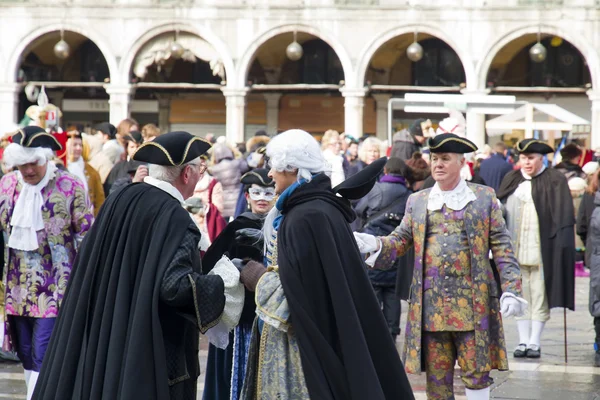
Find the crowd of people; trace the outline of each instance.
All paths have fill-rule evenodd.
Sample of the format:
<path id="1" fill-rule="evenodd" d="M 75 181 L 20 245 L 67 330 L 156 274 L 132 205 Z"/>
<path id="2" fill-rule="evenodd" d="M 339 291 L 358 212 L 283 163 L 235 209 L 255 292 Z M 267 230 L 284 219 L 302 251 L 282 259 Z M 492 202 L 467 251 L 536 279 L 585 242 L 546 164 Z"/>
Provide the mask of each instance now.
<path id="1" fill-rule="evenodd" d="M 184 132 L 161 133 L 154 124 L 142 126 L 132 119 L 88 127 L 69 125 L 64 146 L 50 133 L 34 124 L 15 131 L 2 152 L 3 177 L 0 183 L 0 216 L 4 293 L 3 356 L 15 354 L 24 367 L 28 399 L 97 398 L 195 399 L 198 375 L 198 334 L 206 334 L 210 341 L 203 399 L 414 399 L 406 373 L 426 373 L 428 399 L 452 399 L 455 362 L 459 362 L 468 400 L 489 400 L 492 369 L 509 369 L 502 318 L 516 316 L 519 341 L 514 358 L 542 358 L 541 337 L 552 307 L 574 309 L 575 276 L 590 276 L 590 308 L 596 332 L 596 366 L 600 367 L 600 216 L 600 168 L 595 154 L 571 142 L 557 152 L 543 140 L 524 139 L 511 148 L 502 142 L 480 149 L 466 137 L 464 118 L 454 112 L 434 129 L 431 119 L 419 119 L 394 135 L 390 144 L 371 136 L 357 138 L 328 129 L 319 140 L 305 131 L 291 130 L 271 136 L 260 130 L 243 145 L 209 134 L 203 139 Z M 402 359 L 394 347 L 400 332 L 401 299 L 409 302 Z"/>

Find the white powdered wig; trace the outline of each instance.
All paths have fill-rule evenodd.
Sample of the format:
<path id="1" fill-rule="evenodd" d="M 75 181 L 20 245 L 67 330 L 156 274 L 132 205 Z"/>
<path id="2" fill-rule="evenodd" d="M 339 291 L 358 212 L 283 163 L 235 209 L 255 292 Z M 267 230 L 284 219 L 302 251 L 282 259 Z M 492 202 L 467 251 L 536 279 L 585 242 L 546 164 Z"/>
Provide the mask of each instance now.
<path id="1" fill-rule="evenodd" d="M 284 132 L 274 137 L 267 145 L 266 153 L 269 160 L 269 166 L 280 172 L 287 171 L 298 171 L 297 178 L 299 181 L 303 178 L 310 183 L 313 174 L 324 173 L 330 177 L 331 171 L 331 166 L 325 159 L 323 155 L 319 144 L 315 138 L 305 131 L 298 129 L 293 129 Z M 273 207 L 265 219 L 263 228 L 265 247 L 265 252 L 273 250 L 271 242 L 274 232 L 273 222 L 281 214 L 277 207 Z"/>
<path id="2" fill-rule="evenodd" d="M 319 143 L 311 134 L 299 129 L 293 129 L 284 132 L 274 137 L 267 145 L 266 153 L 269 159 L 269 166 L 281 172 L 286 171 L 298 171 L 298 180 L 303 178 L 310 182 L 313 174 L 320 173 L 324 173 L 329 176 L 331 172 L 331 167 L 322 154 Z"/>
<path id="3" fill-rule="evenodd" d="M 5 148 L 3 155 L 3 160 L 7 167 L 11 168 L 31 163 L 36 163 L 39 165 L 44 165 L 53 158 L 54 154 L 52 150 L 48 148 L 37 147 L 33 148 L 27 148 L 15 143 L 11 143 Z"/>

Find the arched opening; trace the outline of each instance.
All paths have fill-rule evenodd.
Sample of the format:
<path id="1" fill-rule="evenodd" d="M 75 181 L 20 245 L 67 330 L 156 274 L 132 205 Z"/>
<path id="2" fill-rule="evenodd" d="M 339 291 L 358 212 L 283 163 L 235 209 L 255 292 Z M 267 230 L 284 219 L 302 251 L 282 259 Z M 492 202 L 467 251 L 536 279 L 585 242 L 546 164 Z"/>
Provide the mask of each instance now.
<path id="1" fill-rule="evenodd" d="M 387 138 L 387 101 L 393 97 L 403 97 L 405 93 L 412 92 L 439 93 L 459 93 L 461 89 L 465 87 L 466 77 L 465 70 L 458 54 L 451 46 L 444 41 L 428 33 L 419 33 L 416 38 L 422 50 L 420 59 L 414 61 L 409 58 L 407 51 L 415 41 L 415 33 L 406 33 L 394 37 L 383 44 L 374 53 L 370 60 L 363 79 L 365 86 L 370 89 L 371 97 L 376 100 L 378 113 L 377 120 L 380 124 L 376 134 L 383 138 Z M 428 114 L 408 113 L 403 110 L 393 110 L 392 131 L 396 131 L 409 127 L 416 118 L 430 118 L 435 125 L 448 114 Z"/>
<path id="2" fill-rule="evenodd" d="M 226 78 L 224 64 L 215 48 L 207 41 L 195 34 L 187 32 L 180 32 L 175 30 L 156 35 L 142 46 L 134 57 L 129 76 L 134 92 L 131 105 L 131 116 L 142 125 L 152 123 L 158 126 L 163 132 L 171 130 L 184 130 L 203 136 L 210 131 L 218 135 L 225 134 L 225 102 L 221 89 Z"/>
<path id="3" fill-rule="evenodd" d="M 546 51 L 544 60 L 534 60 L 530 54 L 532 48 L 538 41 L 538 34 L 532 33 L 523 35 L 506 44 L 494 56 L 486 75 L 486 86 L 492 93 L 516 95 L 517 100 L 532 103 L 547 103 L 554 104 L 586 120 L 591 121 L 591 103 L 586 93 L 591 87 L 591 79 L 590 70 L 585 58 L 576 46 L 559 36 L 543 33 L 539 34 L 539 41 Z M 567 132 L 555 131 L 557 132 L 534 132 L 535 136 L 547 140 L 552 146 L 556 146 Z M 591 146 L 590 132 L 571 132 L 570 137 L 584 146 Z M 524 137 L 524 131 L 510 131 L 503 135 L 502 139 L 510 145 Z M 550 122 L 557 120 L 552 116 L 538 116 Z"/>
<path id="4" fill-rule="evenodd" d="M 271 134 L 293 128 L 303 129 L 319 137 L 328 129 L 344 130 L 344 99 L 339 91 L 345 81 L 343 65 L 337 53 L 328 43 L 314 34 L 298 31 L 294 37 L 294 32 L 290 31 L 275 36 L 262 43 L 255 53 L 249 67 L 246 81 L 250 90 L 247 101 L 247 110 L 251 110 L 255 104 L 264 104 L 265 114 L 260 125 L 258 117 L 251 121 L 247 113 L 246 132 L 264 128 Z M 288 46 L 295 40 L 302 47 L 302 56 L 298 59 L 290 58 L 287 52 Z M 368 114 L 367 107 L 364 112 Z"/>
<path id="5" fill-rule="evenodd" d="M 68 51 L 57 54 L 54 46 L 61 40 L 61 31 L 53 31 L 39 37 L 28 45 L 21 55 L 16 80 L 23 85 L 23 90 L 19 96 L 19 116 L 23 116 L 28 107 L 37 103 L 37 97 L 42 85 L 46 86 L 46 91 L 50 102 L 59 107 L 62 111 L 61 125 L 65 126 L 70 123 L 93 123 L 108 119 L 108 95 L 103 88 L 104 84 L 110 82 L 109 68 L 104 56 L 96 44 L 85 36 L 75 32 L 65 30 L 62 34 L 62 39 L 68 44 Z"/>

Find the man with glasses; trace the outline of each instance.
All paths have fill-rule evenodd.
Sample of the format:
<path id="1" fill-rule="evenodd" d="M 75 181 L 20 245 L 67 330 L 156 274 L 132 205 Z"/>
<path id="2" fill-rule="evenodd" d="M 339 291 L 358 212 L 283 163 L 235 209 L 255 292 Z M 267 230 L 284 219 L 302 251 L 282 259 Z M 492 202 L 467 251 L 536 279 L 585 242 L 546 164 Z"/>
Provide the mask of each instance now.
<path id="1" fill-rule="evenodd" d="M 229 262 L 221 263 L 208 275 L 203 275 L 198 247 L 200 232 L 182 205 L 192 194 L 206 167 L 199 157 L 211 147 L 209 143 L 186 132 L 170 132 L 142 145 L 132 159 L 149 164 L 149 174 L 143 182 L 129 185 L 107 199 L 81 248 L 74 266 L 69 287 L 56 323 L 56 334 L 52 337 L 35 393 L 35 399 L 161 399 L 195 400 L 200 371 L 198 361 L 199 332 L 205 333 L 228 318 L 230 300 L 240 302 L 231 319 L 241 314 L 243 291 L 239 283 L 239 271 Z M 237 290 L 240 296 L 230 297 L 230 289 Z"/>
<path id="2" fill-rule="evenodd" d="M 264 243 L 261 232 L 265 218 L 274 205 L 275 195 L 274 181 L 268 176 L 268 169 L 262 168 L 257 168 L 243 175 L 240 181 L 244 186 L 244 194 L 247 201 L 249 210 L 243 213 L 230 223 L 216 239 L 203 257 L 203 271 L 206 275 L 225 253 L 231 259 L 247 260 L 251 259 L 263 265 L 263 251 Z M 256 310 L 253 292 L 246 290 L 246 294 L 243 312 L 239 324 L 230 335 L 229 345 L 224 351 L 211 345 L 209 349 L 203 398 L 213 400 L 221 400 L 238 399 L 245 376 L 245 367 L 248 355 L 248 348 L 247 344 L 250 340 L 251 332 Z"/>

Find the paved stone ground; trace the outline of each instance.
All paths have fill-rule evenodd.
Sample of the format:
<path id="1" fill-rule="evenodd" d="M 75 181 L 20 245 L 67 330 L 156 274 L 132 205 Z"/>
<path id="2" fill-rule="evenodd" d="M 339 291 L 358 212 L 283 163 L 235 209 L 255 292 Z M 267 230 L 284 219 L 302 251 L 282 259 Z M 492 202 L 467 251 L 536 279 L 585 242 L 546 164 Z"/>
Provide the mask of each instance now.
<path id="1" fill-rule="evenodd" d="M 576 312 L 567 312 L 568 334 L 568 365 L 564 364 L 563 310 L 552 310 L 552 318 L 548 323 L 542 339 L 542 357 L 539 361 L 523 360 L 516 362 L 510 357 L 510 372 L 493 372 L 495 383 L 492 389 L 492 398 L 500 400 L 519 399 L 546 400 L 600 400 L 600 368 L 593 368 L 594 355 L 593 348 L 594 334 L 592 320 L 587 310 L 589 278 L 578 278 L 576 282 Z M 21 366 L 16 363 L 0 363 L 0 399 L 25 399 L 25 388 Z M 509 355 L 518 343 L 518 338 L 515 319 L 510 318 L 504 323 Z M 426 399 L 424 374 L 420 376 L 410 375 L 410 380 L 417 399 Z M 459 379 L 460 370 L 456 369 L 455 390 L 457 400 L 465 400 L 464 387 Z M 201 365 L 206 364 L 207 345 L 206 338 L 201 338 Z M 198 399 L 202 398 L 201 394 L 204 380 L 203 374 L 198 383 L 199 392 Z M 403 336 L 398 339 L 398 350 L 402 348 Z M 405 323 L 406 313 L 402 314 L 402 327 Z M 402 310 L 407 309 L 405 302 Z"/>

